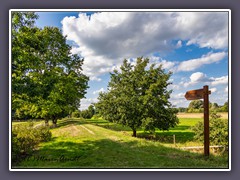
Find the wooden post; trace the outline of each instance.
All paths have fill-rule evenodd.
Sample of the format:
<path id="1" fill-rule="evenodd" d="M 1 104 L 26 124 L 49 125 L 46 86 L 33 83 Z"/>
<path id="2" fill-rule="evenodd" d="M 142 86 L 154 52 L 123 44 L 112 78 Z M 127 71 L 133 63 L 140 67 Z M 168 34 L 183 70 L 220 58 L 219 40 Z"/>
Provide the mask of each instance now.
<path id="1" fill-rule="evenodd" d="M 175 134 L 173 136 L 173 142 L 175 147 L 176 147 L 176 143 Z"/>
<path id="2" fill-rule="evenodd" d="M 209 94 L 208 87 L 207 85 L 203 87 L 204 93 L 203 92 L 204 99 L 203 97 L 204 101 L 204 154 L 205 156 L 209 156 L 209 144 L 210 146 L 209 141 Z"/>
<path id="3" fill-rule="evenodd" d="M 209 94 L 211 94 L 211 91 L 207 90 L 209 89 L 207 85 L 206 85 L 202 88 L 204 89 L 199 89 L 187 91 L 185 95 L 185 98 L 188 100 L 204 99 L 204 155 L 208 157 L 209 155 L 209 144 L 210 146 L 209 139 Z"/>

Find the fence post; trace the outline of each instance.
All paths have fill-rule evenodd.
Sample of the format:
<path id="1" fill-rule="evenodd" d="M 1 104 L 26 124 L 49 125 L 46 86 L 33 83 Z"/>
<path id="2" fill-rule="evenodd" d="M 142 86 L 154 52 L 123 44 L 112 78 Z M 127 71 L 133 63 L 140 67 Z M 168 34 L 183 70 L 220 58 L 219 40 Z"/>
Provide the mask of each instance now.
<path id="1" fill-rule="evenodd" d="M 176 143 L 175 134 L 173 136 L 173 142 L 175 147 L 176 147 Z"/>

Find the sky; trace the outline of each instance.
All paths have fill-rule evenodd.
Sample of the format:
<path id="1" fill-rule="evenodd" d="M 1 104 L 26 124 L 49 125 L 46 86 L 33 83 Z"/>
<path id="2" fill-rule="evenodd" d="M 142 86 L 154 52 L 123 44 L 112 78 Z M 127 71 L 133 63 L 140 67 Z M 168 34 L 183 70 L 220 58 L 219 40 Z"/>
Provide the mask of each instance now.
<path id="1" fill-rule="evenodd" d="M 81 100 L 81 105 L 80 109 L 85 109 L 92 103 L 97 102 L 98 94 L 107 90 L 107 86 L 110 79 L 110 73 L 115 69 L 119 69 L 124 59 L 128 59 L 132 64 L 136 63 L 136 58 L 142 56 L 150 59 L 150 63 L 162 64 L 164 69 L 173 73 L 170 79 L 172 83 L 168 88 L 173 90 L 170 101 L 175 107 L 187 107 L 190 102 L 186 100 L 184 96 L 187 90 L 200 89 L 205 85 L 209 85 L 211 92 L 209 98 L 210 102 L 214 102 L 223 105 L 228 99 L 228 85 L 229 77 L 228 68 L 229 64 L 228 29 L 228 12 L 219 12 L 215 11 L 201 12 L 182 12 L 178 11 L 172 12 L 164 12 L 162 11 L 154 12 L 68 12 L 37 12 L 39 18 L 36 22 L 36 26 L 42 28 L 45 26 L 55 26 L 60 28 L 64 36 L 67 36 L 67 43 L 72 46 L 72 53 L 80 56 L 84 58 L 83 73 L 90 77 L 89 86 L 87 91 L 86 98 Z"/>

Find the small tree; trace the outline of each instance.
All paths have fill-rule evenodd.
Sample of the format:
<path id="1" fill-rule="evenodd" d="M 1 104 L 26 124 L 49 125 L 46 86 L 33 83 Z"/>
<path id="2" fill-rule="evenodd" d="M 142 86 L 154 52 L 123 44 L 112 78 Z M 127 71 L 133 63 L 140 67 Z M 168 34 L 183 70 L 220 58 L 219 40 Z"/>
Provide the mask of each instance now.
<path id="1" fill-rule="evenodd" d="M 121 71 L 114 70 L 111 74 L 111 79 L 108 86 L 108 92 L 102 92 L 99 96 L 99 101 L 96 105 L 96 107 L 99 112 L 105 119 L 124 125 L 128 126 L 132 129 L 134 138 L 135 137 L 137 128 L 142 127 L 147 131 L 154 132 L 156 128 L 163 130 L 167 130 L 171 127 L 174 127 L 178 123 L 178 119 L 176 115 L 176 111 L 168 100 L 172 91 L 167 90 L 167 86 L 170 84 L 169 80 L 171 73 L 166 73 L 161 65 L 156 68 L 154 64 L 148 67 L 149 59 L 140 57 L 138 58 L 135 67 L 125 59 L 121 67 Z"/>

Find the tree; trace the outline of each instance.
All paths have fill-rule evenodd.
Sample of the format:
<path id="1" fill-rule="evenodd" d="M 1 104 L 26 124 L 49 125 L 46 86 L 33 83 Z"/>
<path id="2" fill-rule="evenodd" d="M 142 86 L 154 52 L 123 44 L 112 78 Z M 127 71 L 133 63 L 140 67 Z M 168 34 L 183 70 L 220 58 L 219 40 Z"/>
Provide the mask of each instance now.
<path id="1" fill-rule="evenodd" d="M 223 112 L 228 112 L 229 110 L 228 102 L 229 101 L 225 102 L 223 106 L 222 105 L 221 109 Z"/>
<path id="2" fill-rule="evenodd" d="M 28 106 L 27 100 L 28 96 L 27 94 L 29 91 L 28 87 L 25 84 L 30 83 L 30 79 L 27 75 L 28 71 L 33 65 L 33 63 L 38 64 L 37 59 L 32 56 L 36 48 L 31 48 L 31 47 L 40 43 L 34 43 L 38 40 L 36 36 L 36 32 L 38 29 L 34 27 L 34 22 L 38 17 L 35 13 L 31 12 L 12 12 L 12 39 L 11 37 L 12 43 L 12 51 L 11 55 L 12 65 L 12 111 L 14 115 L 21 119 L 27 118 L 31 118 L 30 114 L 25 110 L 31 110 Z"/>
<path id="3" fill-rule="evenodd" d="M 209 107 L 210 111 L 214 111 L 215 112 L 219 111 L 219 105 L 216 103 L 209 103 Z"/>
<path id="4" fill-rule="evenodd" d="M 88 110 L 90 114 L 91 118 L 95 113 L 95 109 L 93 105 L 91 104 L 88 108 Z"/>
<path id="5" fill-rule="evenodd" d="M 84 96 L 88 87 L 87 83 L 89 78 L 82 73 L 83 60 L 77 55 L 71 53 L 71 47 L 66 42 L 66 37 L 64 37 L 59 29 L 55 27 L 44 27 L 44 29 L 40 29 L 36 27 L 31 26 L 20 28 L 16 32 L 13 39 L 12 58 L 12 82 L 13 86 L 12 91 L 13 107 L 15 111 L 19 111 L 34 118 L 44 118 L 47 125 L 51 118 L 55 127 L 58 119 L 64 117 L 78 108 L 80 104 L 80 101 Z"/>
<path id="6" fill-rule="evenodd" d="M 167 130 L 171 127 L 174 127 L 178 123 L 178 119 L 176 115 L 176 111 L 168 100 L 172 91 L 168 91 L 167 86 L 172 83 L 168 82 L 168 81 L 172 73 L 165 73 L 165 72 L 161 65 L 156 68 L 154 64 L 148 67 L 149 59 L 140 57 L 137 60 L 135 67 L 125 59 L 121 67 L 121 71 L 114 70 L 111 74 L 111 79 L 108 85 L 108 92 L 103 92 L 98 95 L 99 102 L 95 104 L 98 111 L 105 119 L 111 121 L 128 126 L 132 129 L 134 138 L 135 137 L 137 128 L 142 127 L 147 131 L 154 132 L 156 128 L 163 130 Z"/>
<path id="7" fill-rule="evenodd" d="M 82 110 L 81 113 L 81 117 L 88 119 L 92 118 L 95 113 L 95 109 L 93 105 L 91 105 L 87 108 L 89 109 Z"/>
<path id="8" fill-rule="evenodd" d="M 203 101 L 201 100 L 194 100 L 192 101 L 191 101 L 188 107 L 188 112 L 192 113 L 193 112 L 200 113 L 198 112 L 203 112 Z"/>
<path id="9" fill-rule="evenodd" d="M 203 108 L 203 101 L 201 100 L 195 100 L 191 101 L 188 107 L 189 108 L 198 109 Z"/>

